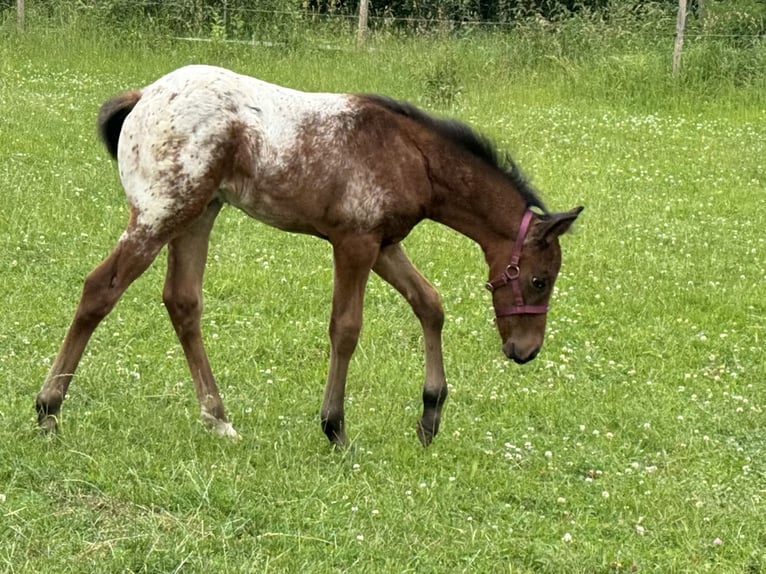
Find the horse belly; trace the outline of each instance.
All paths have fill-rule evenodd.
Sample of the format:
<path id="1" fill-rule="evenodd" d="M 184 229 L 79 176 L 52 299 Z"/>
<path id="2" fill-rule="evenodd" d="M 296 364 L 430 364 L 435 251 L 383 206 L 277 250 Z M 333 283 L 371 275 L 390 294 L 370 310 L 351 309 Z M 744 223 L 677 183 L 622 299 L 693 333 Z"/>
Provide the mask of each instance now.
<path id="1" fill-rule="evenodd" d="M 314 232 L 314 227 L 307 220 L 292 204 L 283 197 L 276 196 L 270 193 L 256 193 L 250 190 L 246 193 L 236 189 L 236 186 L 226 186 L 222 187 L 220 195 L 225 202 L 239 209 L 251 217 L 268 225 L 287 231 L 310 233 Z"/>
<path id="2" fill-rule="evenodd" d="M 267 175 L 247 181 L 230 182 L 222 188 L 221 194 L 223 199 L 259 221 L 284 230 L 313 234 L 325 237 L 338 229 L 353 229 L 357 231 L 369 231 L 379 228 L 389 214 L 389 191 L 362 173 L 331 172 L 327 170 L 315 170 L 308 166 L 294 166 L 290 176 L 276 178 Z"/>

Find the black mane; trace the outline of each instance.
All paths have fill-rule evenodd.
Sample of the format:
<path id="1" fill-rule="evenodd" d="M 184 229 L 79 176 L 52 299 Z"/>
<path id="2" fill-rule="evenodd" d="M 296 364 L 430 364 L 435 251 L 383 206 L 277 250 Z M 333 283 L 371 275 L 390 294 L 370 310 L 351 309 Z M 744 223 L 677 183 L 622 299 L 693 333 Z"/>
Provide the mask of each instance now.
<path id="1" fill-rule="evenodd" d="M 547 214 L 547 210 L 537 192 L 509 154 L 499 151 L 493 142 L 487 137 L 477 132 L 466 124 L 458 120 L 437 118 L 423 111 L 414 105 L 385 96 L 374 94 L 364 94 L 365 98 L 393 112 L 407 117 L 435 131 L 461 149 L 473 155 L 501 172 L 522 197 L 526 203 L 528 207 L 535 207 Z"/>

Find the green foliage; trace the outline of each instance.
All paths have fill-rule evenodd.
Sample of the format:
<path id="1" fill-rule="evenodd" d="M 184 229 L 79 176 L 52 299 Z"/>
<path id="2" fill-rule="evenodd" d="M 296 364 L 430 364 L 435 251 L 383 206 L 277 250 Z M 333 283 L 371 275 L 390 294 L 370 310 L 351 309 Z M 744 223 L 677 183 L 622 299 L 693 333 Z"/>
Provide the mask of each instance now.
<path id="1" fill-rule="evenodd" d="M 711 4 L 702 23 L 705 32 L 709 34 L 732 37 L 739 46 L 745 46 L 763 39 L 766 35 L 766 3 L 758 0 L 736 0 L 732 2 L 724 2 L 720 0 Z"/>
<path id="2" fill-rule="evenodd" d="M 368 49 L 353 49 L 353 38 L 321 23 L 300 22 L 287 47 L 235 43 L 232 18 L 217 43 L 173 40 L 174 27 L 158 18 L 139 28 L 105 28 L 104 14 L 64 4 L 46 15 L 44 3 L 31 3 L 28 34 L 17 34 L 9 16 L 0 35 L 0 172 L 4 202 L 0 222 L 0 571 L 12 573 L 123 572 L 657 572 L 757 572 L 766 570 L 764 330 L 766 326 L 765 97 L 763 71 L 740 78 L 733 72 L 761 57 L 763 46 L 689 35 L 680 82 L 669 79 L 673 20 L 662 8 L 527 21 L 497 34 L 483 30 L 418 37 L 373 34 Z M 165 263 L 158 261 L 129 291 L 92 339 L 64 406 L 61 436 L 44 439 L 35 433 L 32 402 L 74 311 L 84 276 L 115 243 L 129 215 L 114 166 L 93 132 L 98 105 L 119 90 L 140 86 L 187 62 L 218 64 L 299 89 L 385 93 L 446 111 L 477 126 L 513 154 L 555 210 L 587 205 L 576 232 L 563 239 L 564 259 L 541 357 L 522 368 L 504 361 L 492 322 L 482 253 L 472 242 L 434 224 L 421 224 L 405 242 L 410 256 L 441 292 L 447 315 L 444 342 L 450 392 L 441 434 L 427 451 L 419 446 L 413 429 L 421 407 L 422 343 L 419 325 L 402 299 L 374 277 L 367 291 L 364 332 L 349 375 L 347 417 L 354 449 L 334 453 L 319 429 L 318 412 L 325 373 L 332 266 L 328 245 L 315 239 L 278 232 L 226 208 L 214 229 L 206 278 L 204 327 L 208 348 L 231 418 L 245 439 L 233 445 L 203 431 L 185 363 L 160 300 Z M 207 16 L 198 23 L 206 36 L 214 31 Z"/>
<path id="3" fill-rule="evenodd" d="M 732 2 L 710 2 L 704 18 L 689 21 L 688 32 L 690 39 L 687 43 L 684 58 L 684 72 L 685 80 L 700 85 L 704 92 L 714 91 L 720 81 L 746 86 L 758 85 L 763 80 L 766 69 L 766 3 L 747 0 L 739 0 Z"/>
<path id="4" fill-rule="evenodd" d="M 459 66 L 454 55 L 449 54 L 445 56 L 434 58 L 434 63 L 426 70 L 423 80 L 423 99 L 431 108 L 451 109 L 459 97 L 462 90 L 461 81 L 459 77 Z"/>

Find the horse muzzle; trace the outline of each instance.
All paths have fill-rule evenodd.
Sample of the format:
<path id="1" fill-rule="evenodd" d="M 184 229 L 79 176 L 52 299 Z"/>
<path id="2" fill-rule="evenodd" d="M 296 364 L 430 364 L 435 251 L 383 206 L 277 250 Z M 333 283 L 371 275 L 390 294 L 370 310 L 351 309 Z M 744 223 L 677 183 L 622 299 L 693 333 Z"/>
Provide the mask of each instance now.
<path id="1" fill-rule="evenodd" d="M 541 346 L 537 346 L 530 349 L 519 348 L 519 346 L 515 345 L 513 341 L 507 340 L 503 345 L 503 351 L 506 357 L 518 364 L 524 364 L 533 360 L 540 352 Z"/>

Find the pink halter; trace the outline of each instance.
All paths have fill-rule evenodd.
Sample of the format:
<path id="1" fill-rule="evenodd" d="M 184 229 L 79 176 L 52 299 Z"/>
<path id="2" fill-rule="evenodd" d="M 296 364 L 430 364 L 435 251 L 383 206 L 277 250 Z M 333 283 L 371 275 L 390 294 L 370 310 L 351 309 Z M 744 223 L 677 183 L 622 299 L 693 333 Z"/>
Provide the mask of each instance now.
<path id="1" fill-rule="evenodd" d="M 531 210 L 527 209 L 523 216 L 513 248 L 510 263 L 502 274 L 492 279 L 486 283 L 486 288 L 492 292 L 501 287 L 510 284 L 514 294 L 515 305 L 503 307 L 495 307 L 495 317 L 501 317 L 520 314 L 546 314 L 550 306 L 546 305 L 525 305 L 519 280 L 520 276 L 519 262 L 525 238 L 534 214 Z"/>

